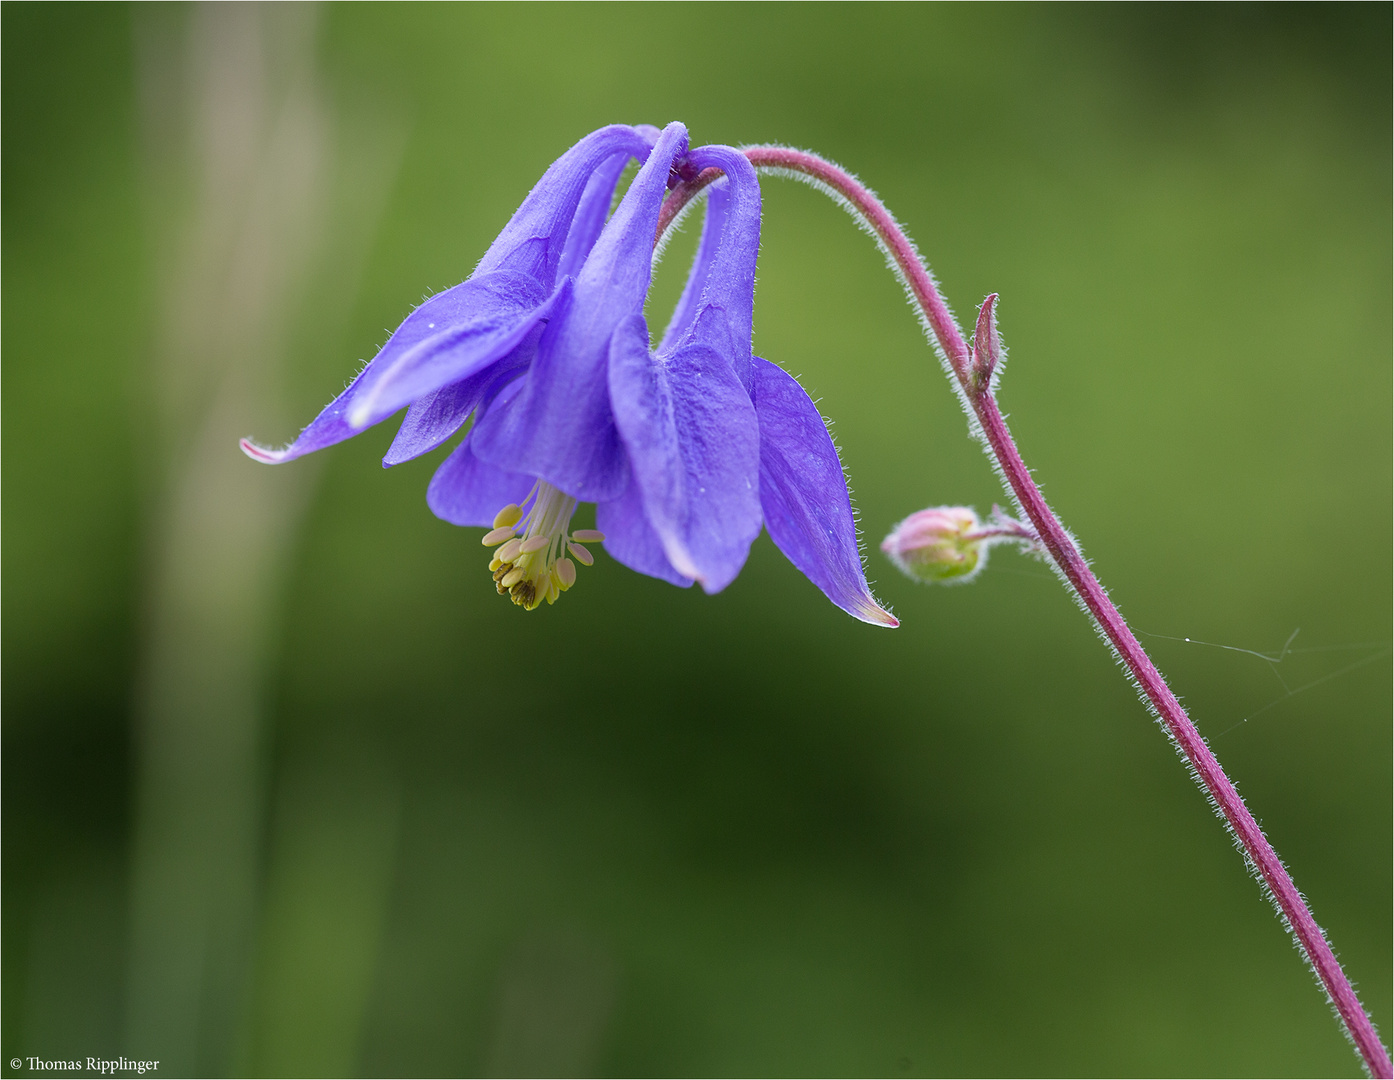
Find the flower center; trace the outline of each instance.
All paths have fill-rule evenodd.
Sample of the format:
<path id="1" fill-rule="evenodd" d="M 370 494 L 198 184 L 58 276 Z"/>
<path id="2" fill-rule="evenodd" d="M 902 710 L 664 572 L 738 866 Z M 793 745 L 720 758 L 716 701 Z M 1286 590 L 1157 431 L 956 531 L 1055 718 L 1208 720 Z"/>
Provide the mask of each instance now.
<path id="1" fill-rule="evenodd" d="M 549 605 L 576 582 L 575 560 L 585 565 L 593 564 L 593 557 L 583 544 L 604 541 L 604 534 L 595 530 L 577 530 L 568 534 L 571 519 L 576 509 L 576 500 L 540 479 L 522 504 L 508 504 L 494 518 L 494 528 L 483 537 L 483 545 L 497 548 L 489 564 L 499 595 L 508 594 L 513 602 L 527 610 L 535 609 L 545 600 Z"/>

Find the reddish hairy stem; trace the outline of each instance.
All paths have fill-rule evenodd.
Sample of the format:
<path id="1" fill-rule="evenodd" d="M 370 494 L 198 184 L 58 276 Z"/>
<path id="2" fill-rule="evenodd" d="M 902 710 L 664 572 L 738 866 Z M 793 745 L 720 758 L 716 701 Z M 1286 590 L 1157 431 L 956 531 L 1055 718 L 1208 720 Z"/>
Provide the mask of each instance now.
<path id="1" fill-rule="evenodd" d="M 1390 1058 L 1322 931 L 1278 856 L 1205 741 L 1092 572 L 1080 550 L 1049 507 L 1020 456 L 993 395 L 991 381 L 972 379 L 970 349 L 914 246 L 876 196 L 845 171 L 815 155 L 785 147 L 759 146 L 743 150 L 756 169 L 796 175 L 820 187 L 846 206 L 874 236 L 904 284 L 952 378 L 977 435 L 981 437 L 1022 513 L 1029 519 L 1058 570 L 1132 676 L 1144 700 L 1153 711 L 1217 811 L 1221 815 L 1330 1000 L 1371 1076 L 1394 1078 Z M 698 192 L 722 174 L 709 169 L 675 187 L 663 204 L 656 240 Z"/>

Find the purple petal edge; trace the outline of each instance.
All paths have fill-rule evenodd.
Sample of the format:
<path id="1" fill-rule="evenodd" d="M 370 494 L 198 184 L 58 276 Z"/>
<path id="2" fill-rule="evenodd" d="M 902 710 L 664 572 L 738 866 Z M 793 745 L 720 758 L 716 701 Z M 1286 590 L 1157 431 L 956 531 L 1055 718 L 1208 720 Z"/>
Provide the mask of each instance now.
<path id="1" fill-rule="evenodd" d="M 758 491 L 760 450 L 757 418 L 750 399 L 726 358 L 705 343 L 690 344 L 658 362 L 649 351 L 647 326 L 642 316 L 633 316 L 618 327 L 610 348 L 609 385 L 615 420 L 629 457 L 633 483 L 641 494 L 644 511 L 671 565 L 685 576 L 698 580 L 709 594 L 721 591 L 738 575 L 760 530 L 762 518 Z"/>
<path id="2" fill-rule="evenodd" d="M 776 545 L 835 605 L 863 622 L 893 628 L 900 623 L 874 599 L 864 575 L 847 485 L 836 448 L 814 403 L 795 379 L 780 367 L 758 357 L 754 358 L 752 395 L 760 425 L 761 460 L 760 493 L 766 527 Z"/>
<path id="3" fill-rule="evenodd" d="M 365 367 L 354 379 L 301 433 L 293 442 L 278 450 L 258 444 L 247 438 L 240 439 L 239 445 L 247 456 L 261 463 L 272 464 L 284 463 L 343 441 L 360 433 L 361 429 L 350 426 L 344 415 L 360 388 L 369 369 Z"/>
<path id="4" fill-rule="evenodd" d="M 480 461 L 472 452 L 471 437 L 467 435 L 438 468 L 428 486 L 427 497 L 428 508 L 439 518 L 453 525 L 490 528 L 497 512 L 510 503 L 522 503 L 535 483 L 532 477 L 499 469 Z"/>
<path id="5" fill-rule="evenodd" d="M 596 507 L 596 526 L 606 537 L 603 545 L 607 553 L 619 563 L 636 572 L 663 580 L 683 588 L 689 587 L 695 582 L 674 569 L 665 555 L 662 543 L 647 518 L 637 486 L 632 481 L 617 499 L 599 503 Z"/>

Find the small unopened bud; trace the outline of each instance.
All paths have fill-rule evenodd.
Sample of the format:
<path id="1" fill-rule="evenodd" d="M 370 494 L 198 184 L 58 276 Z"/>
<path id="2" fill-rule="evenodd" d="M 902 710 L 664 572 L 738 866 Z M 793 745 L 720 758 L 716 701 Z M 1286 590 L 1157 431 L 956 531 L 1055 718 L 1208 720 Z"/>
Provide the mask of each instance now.
<path id="1" fill-rule="evenodd" d="M 1003 350 L 998 330 L 995 310 L 998 297 L 995 293 L 987 296 L 980 309 L 972 347 L 971 366 L 973 389 L 980 393 L 989 388 L 1002 360 Z"/>
<path id="2" fill-rule="evenodd" d="M 965 507 L 941 506 L 922 510 L 912 514 L 897 525 L 881 544 L 882 549 L 903 573 L 915 579 L 930 583 L 960 582 L 969 580 L 985 565 L 987 542 L 983 536 L 978 517 L 972 509 Z"/>

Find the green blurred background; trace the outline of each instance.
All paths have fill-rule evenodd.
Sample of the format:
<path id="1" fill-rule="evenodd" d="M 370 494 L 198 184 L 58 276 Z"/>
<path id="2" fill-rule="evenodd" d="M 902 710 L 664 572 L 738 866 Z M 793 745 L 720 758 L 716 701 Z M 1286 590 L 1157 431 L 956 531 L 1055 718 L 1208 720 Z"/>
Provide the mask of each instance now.
<path id="1" fill-rule="evenodd" d="M 839 613 L 762 538 L 737 583 L 715 598 L 636 576 L 603 556 L 557 607 L 525 615 L 493 594 L 477 535 L 432 518 L 423 491 L 444 451 L 384 473 L 378 465 L 393 424 L 283 470 L 260 468 L 237 453 L 236 437 L 288 440 L 424 296 L 461 280 L 550 160 L 602 123 L 683 120 L 697 142 L 778 141 L 815 149 L 861 174 L 912 232 L 962 317 L 995 290 L 1011 358 L 1001 392 L 1026 460 L 1171 679 L 1304 889 L 1383 1032 L 1391 1032 L 1390 425 L 1390 6 L 833 5 L 159 7 L 9 4 L 3 6 L 4 1069 L 11 1058 L 158 1057 L 161 1075 L 1357 1075 L 1358 1065 L 1294 949 L 1195 787 L 1070 599 L 1041 565 L 1003 551 L 972 587 L 934 590 L 899 579 L 874 546 L 896 520 L 923 505 L 1000 501 L 1001 491 L 880 255 L 842 213 L 806 187 L 769 179 L 757 301 L 756 350 L 798 374 L 836 424 L 879 592 L 904 622 L 886 633 Z M 673 303 L 697 229 L 690 224 L 658 271 L 651 312 Z M 1177 638 L 1273 652 L 1299 627 L 1282 664 Z"/>

